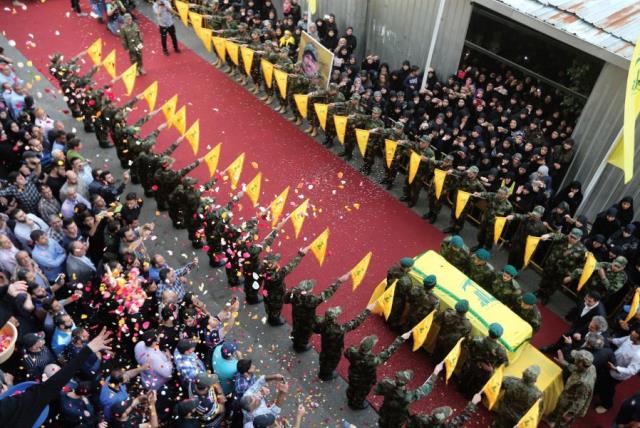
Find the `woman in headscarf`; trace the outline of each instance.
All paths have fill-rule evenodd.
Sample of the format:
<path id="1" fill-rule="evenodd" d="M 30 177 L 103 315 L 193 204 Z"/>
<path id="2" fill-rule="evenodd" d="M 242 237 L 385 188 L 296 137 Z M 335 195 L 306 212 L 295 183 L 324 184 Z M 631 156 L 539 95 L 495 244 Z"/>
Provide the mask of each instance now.
<path id="1" fill-rule="evenodd" d="M 633 199 L 631 196 L 626 196 L 617 203 L 618 204 L 611 206 L 617 209 L 617 213 L 616 217 L 620 223 L 623 227 L 627 225 L 633 221 L 634 214 Z"/>
<path id="2" fill-rule="evenodd" d="M 572 181 L 565 187 L 557 193 L 552 202 L 552 207 L 556 206 L 562 201 L 566 202 L 569 206 L 569 211 L 571 216 L 575 215 L 575 212 L 582 202 L 583 198 L 582 187 L 581 183 L 578 181 Z"/>

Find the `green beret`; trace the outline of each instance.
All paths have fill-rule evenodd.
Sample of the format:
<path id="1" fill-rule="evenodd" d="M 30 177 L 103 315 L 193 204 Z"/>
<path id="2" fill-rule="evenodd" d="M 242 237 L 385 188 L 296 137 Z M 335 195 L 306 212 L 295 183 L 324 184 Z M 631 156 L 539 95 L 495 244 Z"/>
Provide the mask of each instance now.
<path id="1" fill-rule="evenodd" d="M 533 215 L 540 218 L 544 215 L 545 209 L 543 206 L 537 205 L 539 206 L 535 206 L 532 212 L 532 216 Z"/>
<path id="2" fill-rule="evenodd" d="M 513 277 L 516 277 L 518 273 L 517 269 L 512 265 L 508 264 L 504 266 L 503 271 L 503 272 L 508 274 Z"/>
<path id="3" fill-rule="evenodd" d="M 361 340 L 360 345 L 361 350 L 367 352 L 371 351 L 377 342 L 378 340 L 377 336 L 373 335 L 365 337 Z"/>
<path id="4" fill-rule="evenodd" d="M 476 165 L 469 167 L 467 170 L 467 172 L 474 173 L 479 173 L 479 169 Z"/>
<path id="5" fill-rule="evenodd" d="M 414 264 L 414 260 L 412 258 L 408 257 L 405 257 L 401 259 L 400 262 L 401 267 L 405 268 L 409 268 L 413 267 Z"/>
<path id="6" fill-rule="evenodd" d="M 357 101 L 361 100 L 361 98 L 360 94 L 356 93 L 354 93 L 350 98 L 350 100 L 359 100 Z"/>
<path id="7" fill-rule="evenodd" d="M 489 261 L 491 257 L 491 255 L 489 251 L 483 248 L 478 248 L 480 249 L 476 250 L 475 255 L 477 258 L 483 261 Z"/>
<path id="8" fill-rule="evenodd" d="M 419 137 L 419 139 L 422 142 L 431 143 L 432 138 L 431 137 L 430 135 L 426 134 L 423 135 Z"/>
<path id="9" fill-rule="evenodd" d="M 411 370 L 403 370 L 405 371 L 400 371 L 396 372 L 395 376 L 397 382 L 403 383 L 405 384 L 410 382 L 413 376 L 413 371 Z"/>
<path id="10" fill-rule="evenodd" d="M 460 249 L 464 247 L 464 242 L 462 237 L 458 235 L 454 235 L 453 237 L 452 235 L 450 242 L 453 247 Z"/>
<path id="11" fill-rule="evenodd" d="M 469 309 L 469 302 L 465 299 L 461 299 L 455 304 L 455 308 L 456 312 L 461 313 L 466 313 Z"/>
<path id="12" fill-rule="evenodd" d="M 314 280 L 303 280 L 295 287 L 301 291 L 306 292 L 311 291 L 315 285 L 316 281 Z"/>
<path id="13" fill-rule="evenodd" d="M 435 287 L 437 283 L 437 277 L 434 275 L 427 275 L 423 280 L 423 286 L 428 289 L 431 289 Z"/>
<path id="14" fill-rule="evenodd" d="M 581 229 L 577 228 L 573 228 L 570 232 L 570 235 L 572 235 L 577 238 L 580 239 L 583 237 L 583 232 Z"/>
<path id="15" fill-rule="evenodd" d="M 627 265 L 628 261 L 626 257 L 622 256 L 619 256 L 615 258 L 613 262 L 623 268 Z"/>
<path id="16" fill-rule="evenodd" d="M 498 323 L 493 323 L 489 325 L 488 331 L 490 336 L 494 338 L 500 338 L 502 335 L 504 331 L 503 327 Z"/>
<path id="17" fill-rule="evenodd" d="M 535 305 L 537 300 L 536 296 L 532 293 L 530 292 L 526 292 L 522 297 L 522 301 L 524 304 L 531 305 Z"/>
<path id="18" fill-rule="evenodd" d="M 372 109 L 372 113 L 380 114 L 382 113 L 382 109 L 379 107 L 375 107 Z"/>

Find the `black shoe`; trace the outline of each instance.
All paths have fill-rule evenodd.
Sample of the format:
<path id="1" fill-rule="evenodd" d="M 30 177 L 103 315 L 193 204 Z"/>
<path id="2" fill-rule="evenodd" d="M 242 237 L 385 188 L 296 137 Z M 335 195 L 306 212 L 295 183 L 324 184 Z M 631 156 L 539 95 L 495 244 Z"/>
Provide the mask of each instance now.
<path id="1" fill-rule="evenodd" d="M 428 219 L 428 220 L 430 224 L 434 224 L 435 223 L 437 219 L 437 215 L 435 214 L 431 214 Z"/>
<path id="2" fill-rule="evenodd" d="M 455 228 L 451 227 L 448 227 L 443 230 L 444 233 L 454 233 L 456 232 Z"/>
<path id="3" fill-rule="evenodd" d="M 409 208 L 413 208 L 416 204 L 415 202 L 411 201 L 409 201 L 407 205 L 408 205 Z"/>
<path id="4" fill-rule="evenodd" d="M 370 407 L 370 405 L 367 401 L 363 401 L 361 404 L 357 405 L 348 404 L 349 408 L 353 410 L 363 410 L 369 407 Z"/>
<path id="5" fill-rule="evenodd" d="M 394 182 L 389 181 L 386 186 L 386 190 L 390 190 L 392 189 L 394 184 L 392 183 Z"/>
<path id="6" fill-rule="evenodd" d="M 268 322 L 268 324 L 275 327 L 284 325 L 285 323 L 285 322 L 284 318 L 280 316 L 276 319 L 272 319 L 270 317 L 267 322 Z"/>
<path id="7" fill-rule="evenodd" d="M 337 155 L 337 156 L 342 157 L 346 157 L 348 156 L 346 152 L 344 151 L 343 151 L 338 154 Z"/>
<path id="8" fill-rule="evenodd" d="M 323 376 L 319 374 L 318 377 L 320 380 L 325 381 L 329 381 L 334 379 L 338 376 L 336 372 L 334 371 L 328 375 L 324 376 Z"/>
<path id="9" fill-rule="evenodd" d="M 260 296 L 257 297 L 249 299 L 247 299 L 247 304 L 252 305 L 258 304 L 262 302 L 263 302 L 263 298 Z"/>
<path id="10" fill-rule="evenodd" d="M 402 202 L 405 202 L 409 201 L 409 197 L 408 196 L 404 196 L 404 195 L 398 199 Z"/>
<path id="11" fill-rule="evenodd" d="M 311 350 L 312 346 L 309 344 L 308 344 L 303 348 L 296 348 L 294 345 L 294 351 L 297 353 L 304 353 L 310 350 Z"/>
<path id="12" fill-rule="evenodd" d="M 163 50 L 163 54 L 166 56 L 169 56 L 169 51 L 167 50 Z"/>
<path id="13" fill-rule="evenodd" d="M 181 53 L 182 51 L 178 48 L 176 48 L 174 49 L 176 53 Z"/>

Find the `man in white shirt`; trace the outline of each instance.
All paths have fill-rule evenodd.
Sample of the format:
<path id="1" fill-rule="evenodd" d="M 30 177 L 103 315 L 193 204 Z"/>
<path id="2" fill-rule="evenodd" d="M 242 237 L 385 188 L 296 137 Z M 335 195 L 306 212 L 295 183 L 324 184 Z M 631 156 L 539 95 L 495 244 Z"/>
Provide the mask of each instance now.
<path id="1" fill-rule="evenodd" d="M 169 0 L 154 0 L 153 8 L 160 31 L 162 48 L 164 55 L 168 56 L 169 52 L 167 46 L 167 34 L 169 34 L 172 40 L 173 47 L 176 53 L 180 53 L 181 52 L 178 45 L 174 23 L 172 14 L 173 12 L 171 4 Z"/>
<path id="2" fill-rule="evenodd" d="M 25 248 L 29 247 L 31 231 L 32 232 L 36 230 L 41 230 L 45 232 L 50 228 L 44 221 L 34 214 L 30 213 L 26 213 L 21 209 L 19 209 L 14 212 L 13 217 L 16 223 L 13 231 L 16 237 Z"/>
<path id="3" fill-rule="evenodd" d="M 72 186 L 73 187 L 68 187 L 67 191 L 66 198 L 62 204 L 61 208 L 61 212 L 64 218 L 69 219 L 73 218 L 75 211 L 76 205 L 81 204 L 85 205 L 87 208 L 91 209 L 91 203 L 83 197 L 78 193 L 76 188 Z"/>
<path id="4" fill-rule="evenodd" d="M 149 364 L 150 368 L 149 370 L 142 371 L 140 376 L 143 386 L 148 390 L 153 390 L 157 391 L 162 388 L 167 381 L 171 378 L 173 371 L 173 364 L 171 359 L 171 355 L 164 352 L 159 349 L 159 340 L 156 330 L 148 330 L 143 336 L 143 340 L 139 341 L 135 346 L 134 350 L 136 361 L 141 365 Z"/>
<path id="5" fill-rule="evenodd" d="M 272 415 L 277 418 L 280 414 L 282 405 L 289 388 L 288 383 L 284 382 L 284 377 L 280 376 L 269 377 L 269 380 L 273 379 L 280 378 L 280 382 L 275 386 L 278 392 L 275 402 L 272 406 L 268 406 L 265 399 L 269 392 L 266 386 L 268 379 L 264 376 L 260 376 L 253 385 L 249 387 L 242 397 L 240 403 L 243 413 L 243 428 L 253 428 L 253 422 L 256 417 L 263 415 Z"/>

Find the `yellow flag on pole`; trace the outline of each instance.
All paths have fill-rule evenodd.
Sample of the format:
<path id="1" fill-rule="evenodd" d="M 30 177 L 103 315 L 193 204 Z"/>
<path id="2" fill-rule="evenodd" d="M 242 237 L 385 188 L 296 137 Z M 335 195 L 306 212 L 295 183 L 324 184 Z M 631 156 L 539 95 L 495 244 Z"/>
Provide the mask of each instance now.
<path id="1" fill-rule="evenodd" d="M 431 327 L 434 318 L 435 310 L 434 310 L 421 321 L 412 329 L 413 347 L 412 351 L 414 352 L 422 347 L 427 337 Z"/>
<path id="2" fill-rule="evenodd" d="M 170 126 L 174 127 L 179 131 L 181 135 L 184 135 L 186 131 L 186 106 L 183 106 L 172 116 Z"/>
<path id="3" fill-rule="evenodd" d="M 528 236 L 526 241 L 524 257 L 524 265 L 522 266 L 526 267 L 528 264 L 537 246 L 541 239 L 540 237 L 530 236 Z"/>
<path id="4" fill-rule="evenodd" d="M 469 200 L 471 196 L 471 193 L 465 191 L 459 190 L 457 192 L 455 211 L 455 217 L 458 219 L 461 215 Z"/>
<path id="5" fill-rule="evenodd" d="M 261 186 L 261 181 L 262 175 L 259 171 L 254 178 L 247 184 L 245 192 L 246 194 L 252 202 L 254 207 L 257 205 L 259 199 Z"/>
<path id="6" fill-rule="evenodd" d="M 177 106 L 178 95 L 176 94 L 171 98 L 164 103 L 161 108 L 165 117 L 168 126 L 169 125 L 172 118 L 175 113 Z"/>
<path id="7" fill-rule="evenodd" d="M 147 103 L 150 111 L 154 110 L 157 98 L 158 88 L 158 83 L 159 82 L 155 81 L 145 89 L 141 94 Z"/>
<path id="8" fill-rule="evenodd" d="M 327 228 L 319 235 L 318 235 L 310 245 L 310 248 L 313 253 L 318 261 L 321 267 L 325 258 L 329 235 L 329 228 Z"/>
<path id="9" fill-rule="evenodd" d="M 504 376 L 504 365 L 502 365 L 496 369 L 493 374 L 489 380 L 485 385 L 482 390 L 485 395 L 487 399 L 487 404 L 489 411 L 493 408 L 498 399 L 501 388 L 502 383 Z"/>
<path id="10" fill-rule="evenodd" d="M 494 244 L 497 244 L 500 238 L 505 225 L 507 220 L 505 216 L 497 216 L 495 217 L 494 228 Z"/>
<path id="11" fill-rule="evenodd" d="M 526 413 L 522 417 L 518 422 L 515 428 L 536 428 L 538 425 L 540 417 L 540 409 L 541 399 L 538 399 Z"/>
<path id="12" fill-rule="evenodd" d="M 421 155 L 415 152 L 416 151 L 411 151 L 410 160 L 409 159 L 408 180 L 409 184 L 411 184 L 415 178 L 416 175 L 418 171 L 421 160 Z"/>
<path id="13" fill-rule="evenodd" d="M 334 121 L 336 132 L 337 137 L 340 143 L 344 146 L 348 116 L 342 116 L 334 115 Z"/>
<path id="14" fill-rule="evenodd" d="M 189 20 L 191 23 L 196 34 L 200 37 L 200 31 L 202 27 L 203 15 L 199 14 L 198 13 L 189 11 L 188 16 L 189 16 Z"/>
<path id="15" fill-rule="evenodd" d="M 309 94 L 294 94 L 294 99 L 299 112 L 302 117 L 305 118 L 307 117 L 308 103 Z"/>
<path id="16" fill-rule="evenodd" d="M 227 53 L 228 53 L 231 60 L 235 65 L 239 65 L 239 46 L 237 43 L 227 40 L 226 41 L 225 46 Z"/>
<path id="17" fill-rule="evenodd" d="M 397 148 L 398 143 L 392 140 L 386 139 L 385 140 L 385 155 L 386 163 L 388 168 L 391 168 L 392 163 L 394 158 L 395 152 Z"/>
<path id="18" fill-rule="evenodd" d="M 316 13 L 317 8 L 317 4 L 316 0 L 309 0 L 308 5 L 310 14 L 313 15 Z"/>
<path id="19" fill-rule="evenodd" d="M 285 71 L 275 68 L 274 68 L 273 72 L 280 94 L 283 99 L 286 99 L 287 95 L 287 91 L 288 75 Z"/>
<path id="20" fill-rule="evenodd" d="M 307 216 L 307 212 L 309 201 L 307 198 L 303 203 L 298 206 L 291 214 L 291 221 L 293 225 L 296 239 L 298 237 L 300 232 L 303 224 Z"/>
<path id="21" fill-rule="evenodd" d="M 99 65 L 101 63 L 102 51 L 102 40 L 103 39 L 99 38 L 91 44 L 87 50 L 87 53 L 91 59 L 94 64 L 95 65 Z"/>
<path id="22" fill-rule="evenodd" d="M 372 256 L 372 252 L 368 252 L 360 262 L 351 270 L 352 286 L 352 291 L 355 291 L 359 286 L 364 278 L 365 275 Z"/>
<path id="23" fill-rule="evenodd" d="M 207 28 L 201 28 L 200 31 L 199 36 L 203 44 L 207 51 L 211 53 L 212 51 L 212 30 Z"/>
<path id="24" fill-rule="evenodd" d="M 127 95 L 131 95 L 134 87 L 137 74 L 137 63 L 133 63 L 128 69 L 123 72 L 121 76 L 126 89 Z"/>
<path id="25" fill-rule="evenodd" d="M 273 75 L 274 67 L 272 63 L 264 59 L 261 59 L 261 67 L 263 74 L 264 80 L 267 87 L 270 88 L 272 87 L 273 79 Z"/>
<path id="26" fill-rule="evenodd" d="M 223 37 L 213 36 L 212 38 L 212 42 L 219 60 L 223 63 L 227 62 L 226 61 L 226 41 Z"/>
<path id="27" fill-rule="evenodd" d="M 640 287 L 637 287 L 631 302 L 629 311 L 625 319 L 625 322 L 627 322 L 633 318 L 637 312 L 640 305 Z"/>
<path id="28" fill-rule="evenodd" d="M 462 342 L 466 339 L 462 336 L 449 352 L 443 361 L 445 366 L 445 375 L 446 382 L 447 384 L 456 367 L 460 357 L 461 352 L 461 348 Z"/>
<path id="29" fill-rule="evenodd" d="M 328 104 L 316 103 L 315 102 L 314 107 L 315 111 L 317 115 L 319 122 L 323 130 L 327 129 L 326 128 L 326 123 L 328 111 Z"/>
<path id="30" fill-rule="evenodd" d="M 390 287 L 385 290 L 380 297 L 377 302 L 384 315 L 385 319 L 388 319 L 393 305 L 394 296 L 397 280 L 395 280 Z"/>
<path id="31" fill-rule="evenodd" d="M 597 261 L 595 257 L 591 251 L 587 251 L 585 262 L 578 282 L 577 289 L 578 293 L 582 289 L 584 285 L 589 279 L 592 275 L 597 265 Z"/>
<path id="32" fill-rule="evenodd" d="M 243 60 L 243 64 L 245 69 L 245 73 L 250 77 L 251 73 L 253 63 L 254 51 L 251 49 L 247 47 L 242 46 L 240 49 L 240 52 Z"/>
<path id="33" fill-rule="evenodd" d="M 185 2 L 176 0 L 175 2 L 175 6 L 177 10 L 181 20 L 185 26 L 188 26 L 189 6 L 189 4 Z"/>
<path id="34" fill-rule="evenodd" d="M 192 148 L 194 155 L 197 155 L 199 150 L 199 138 L 200 134 L 199 123 L 199 119 L 197 119 L 185 133 L 184 136 L 188 141 Z"/>
<path id="35" fill-rule="evenodd" d="M 386 288 L 387 282 L 385 277 L 378 285 L 377 285 L 372 294 L 368 302 L 367 306 L 377 301 L 384 292 Z"/>
<path id="36" fill-rule="evenodd" d="M 447 172 L 443 170 L 439 169 L 435 168 L 437 169 L 434 169 L 434 179 L 435 191 L 436 199 L 439 199 L 442 193 L 443 187 L 447 174 Z"/>
<path id="37" fill-rule="evenodd" d="M 367 149 L 370 132 L 369 130 L 359 129 L 355 129 L 357 144 L 362 157 L 364 157 Z"/>
<path id="38" fill-rule="evenodd" d="M 221 143 L 219 143 L 211 150 L 204 156 L 204 160 L 207 165 L 211 178 L 215 174 L 219 160 L 221 149 Z"/>
<path id="39" fill-rule="evenodd" d="M 228 175 L 231 182 L 231 188 L 236 189 L 238 184 L 243 167 L 245 157 L 245 153 L 241 153 L 226 169 Z"/>
<path id="40" fill-rule="evenodd" d="M 285 205 L 290 187 L 288 185 L 274 200 L 271 204 L 270 208 L 272 219 L 272 226 L 275 226 L 277 224 Z"/>
<path id="41" fill-rule="evenodd" d="M 107 72 L 111 77 L 111 78 L 115 78 L 116 76 L 116 52 L 114 48 L 104 59 L 102 63 L 103 66 Z"/>

